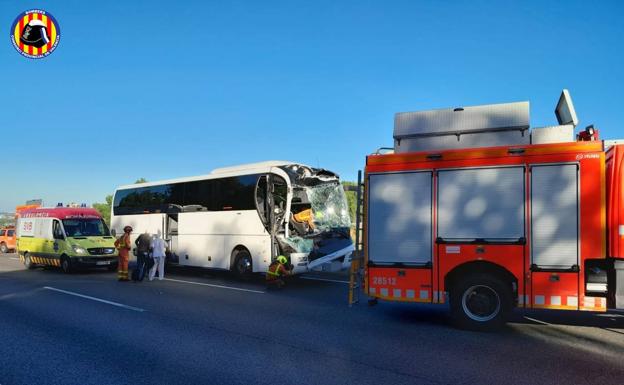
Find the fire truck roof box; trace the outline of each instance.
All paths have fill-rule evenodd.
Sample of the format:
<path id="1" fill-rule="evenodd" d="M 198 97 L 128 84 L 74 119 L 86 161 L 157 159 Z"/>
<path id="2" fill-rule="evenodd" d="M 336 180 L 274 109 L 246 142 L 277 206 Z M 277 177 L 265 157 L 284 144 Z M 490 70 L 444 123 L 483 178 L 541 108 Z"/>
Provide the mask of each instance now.
<path id="1" fill-rule="evenodd" d="M 415 112 L 404 112 L 395 114 L 394 134 L 395 144 L 395 152 L 400 153 L 406 152 L 460 148 L 528 144 L 530 140 L 528 133 L 529 125 L 529 102 L 521 102 L 443 109 Z"/>

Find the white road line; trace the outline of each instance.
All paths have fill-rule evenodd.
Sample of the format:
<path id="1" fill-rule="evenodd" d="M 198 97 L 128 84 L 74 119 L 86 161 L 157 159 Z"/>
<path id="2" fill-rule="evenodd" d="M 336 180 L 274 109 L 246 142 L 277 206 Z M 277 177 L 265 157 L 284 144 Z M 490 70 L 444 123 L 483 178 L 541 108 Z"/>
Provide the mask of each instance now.
<path id="1" fill-rule="evenodd" d="M 106 300 L 86 295 L 81 294 L 52 287 L 45 286 L 44 289 L 62 293 L 79 297 L 107 304 L 114 306 L 123 308 L 139 312 L 143 312 L 146 310 L 130 306 L 119 303 Z"/>
<path id="2" fill-rule="evenodd" d="M 539 320 L 526 316 L 524 316 L 525 319 L 544 325 L 551 325 L 550 323 L 543 321 Z"/>
<path id="3" fill-rule="evenodd" d="M 9 257 L 9 259 L 15 260 L 19 260 L 19 258 L 15 257 Z"/>
<path id="4" fill-rule="evenodd" d="M 350 283 L 349 281 L 345 281 L 329 279 L 320 278 L 304 276 L 302 276 L 299 278 L 310 280 L 322 281 L 338 283 L 348 284 Z"/>
<path id="5" fill-rule="evenodd" d="M 217 288 L 233 290 L 238 291 L 248 292 L 260 294 L 264 294 L 266 292 L 262 291 L 254 290 L 235 287 L 226 286 L 213 284 L 203 283 L 190 281 L 180 280 L 174 279 L 164 278 L 165 281 L 169 281 L 174 282 L 192 284 L 196 285 L 207 286 Z"/>

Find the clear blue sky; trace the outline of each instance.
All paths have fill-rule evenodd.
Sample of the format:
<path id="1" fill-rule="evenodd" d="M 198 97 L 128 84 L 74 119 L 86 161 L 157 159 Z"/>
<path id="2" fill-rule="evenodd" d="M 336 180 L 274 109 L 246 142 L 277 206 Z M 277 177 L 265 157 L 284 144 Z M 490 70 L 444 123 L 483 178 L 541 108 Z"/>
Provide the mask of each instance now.
<path id="1" fill-rule="evenodd" d="M 430 2 L 420 1 L 237 1 L 199 2 L 123 1 L 111 2 L 63 1 L 1 1 L 0 6 L 0 31 L 7 33 L 0 46 L 0 142 L 3 165 L 0 174 L 0 211 L 9 211 L 29 198 L 43 198 L 46 204 L 101 201 L 118 186 L 142 177 L 153 180 L 207 173 L 215 167 L 273 159 L 287 159 L 335 170 L 346 180 L 354 180 L 367 155 L 378 147 L 391 145 L 394 112 L 526 100 L 530 100 L 532 126 L 556 124 L 553 109 L 562 88 L 570 88 L 582 126 L 594 122 L 606 138 L 624 137 L 621 125 L 624 77 L 624 5 L 615 1 Z M 60 23 L 62 38 L 56 51 L 44 60 L 30 60 L 18 55 L 9 41 L 9 27 L 20 11 L 39 7 L 52 13 Z"/>

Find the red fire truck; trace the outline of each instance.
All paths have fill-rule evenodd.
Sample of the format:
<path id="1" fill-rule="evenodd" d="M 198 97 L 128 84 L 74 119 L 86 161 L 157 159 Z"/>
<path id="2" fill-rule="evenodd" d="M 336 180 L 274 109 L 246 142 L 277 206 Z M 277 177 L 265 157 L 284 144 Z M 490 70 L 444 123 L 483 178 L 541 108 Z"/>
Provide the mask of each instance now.
<path id="1" fill-rule="evenodd" d="M 574 131 L 578 121 L 568 92 L 564 90 L 557 106 L 558 126 L 529 129 L 528 102 L 396 114 L 394 153 L 369 155 L 366 159 L 363 234 L 365 289 L 372 304 L 379 300 L 441 304 L 449 302 L 452 318 L 459 327 L 480 330 L 501 326 L 512 307 L 599 311 L 624 307 L 624 145 L 597 139 L 597 130 L 590 126 L 574 139 Z"/>

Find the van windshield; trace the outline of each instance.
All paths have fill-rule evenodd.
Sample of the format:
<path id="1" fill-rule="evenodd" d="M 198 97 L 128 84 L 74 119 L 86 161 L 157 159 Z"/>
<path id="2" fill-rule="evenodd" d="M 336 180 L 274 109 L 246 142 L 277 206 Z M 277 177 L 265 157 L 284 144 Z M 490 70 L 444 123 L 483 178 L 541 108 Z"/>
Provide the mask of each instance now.
<path id="1" fill-rule="evenodd" d="M 110 234 L 109 230 L 104 222 L 99 218 L 97 219 L 66 219 L 62 221 L 65 232 L 68 237 L 76 237 L 99 236 L 109 236 Z"/>

